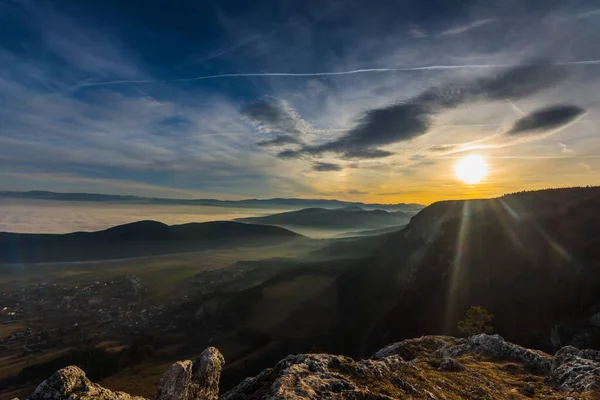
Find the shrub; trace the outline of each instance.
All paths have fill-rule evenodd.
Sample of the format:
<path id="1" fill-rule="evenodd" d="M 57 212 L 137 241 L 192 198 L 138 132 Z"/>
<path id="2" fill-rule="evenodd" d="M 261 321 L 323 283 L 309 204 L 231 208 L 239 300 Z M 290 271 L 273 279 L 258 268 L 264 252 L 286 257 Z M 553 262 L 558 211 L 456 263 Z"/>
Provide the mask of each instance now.
<path id="1" fill-rule="evenodd" d="M 471 306 L 466 313 L 466 319 L 458 321 L 457 328 L 460 333 L 469 336 L 484 333 L 489 333 L 493 332 L 493 328 L 490 323 L 494 317 L 488 310 L 481 306 Z"/>

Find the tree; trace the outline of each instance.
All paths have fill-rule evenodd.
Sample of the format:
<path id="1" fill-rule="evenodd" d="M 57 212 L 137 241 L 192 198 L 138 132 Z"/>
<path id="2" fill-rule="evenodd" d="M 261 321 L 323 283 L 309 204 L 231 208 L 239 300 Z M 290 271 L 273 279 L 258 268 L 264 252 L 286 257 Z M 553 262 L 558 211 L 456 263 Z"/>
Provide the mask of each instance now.
<path id="1" fill-rule="evenodd" d="M 457 328 L 459 332 L 465 335 L 470 336 L 483 333 L 490 333 L 494 330 L 490 323 L 494 317 L 488 310 L 481 306 L 471 306 L 467 311 L 465 319 L 458 321 Z"/>

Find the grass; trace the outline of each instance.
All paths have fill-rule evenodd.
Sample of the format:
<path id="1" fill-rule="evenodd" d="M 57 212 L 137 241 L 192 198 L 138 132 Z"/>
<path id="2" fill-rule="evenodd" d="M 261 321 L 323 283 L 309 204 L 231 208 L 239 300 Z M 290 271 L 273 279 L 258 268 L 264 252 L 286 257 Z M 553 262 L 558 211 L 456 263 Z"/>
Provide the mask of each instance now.
<path id="1" fill-rule="evenodd" d="M 172 363 L 168 362 L 166 363 L 146 363 L 137 365 L 133 367 L 127 368 L 116 375 L 105 379 L 98 383 L 106 388 L 117 391 L 122 391 L 135 396 L 141 396 L 152 399 L 156 393 L 156 388 L 163 373 L 169 368 Z"/>
<path id="2" fill-rule="evenodd" d="M 598 400 L 598 393 L 561 393 L 544 383 L 545 376 L 534 374 L 522 365 L 515 364 L 517 368 L 505 368 L 506 362 L 478 356 L 469 355 L 455 359 L 465 366 L 466 370 L 459 372 L 438 371 L 427 357 L 419 356 L 410 364 L 402 364 L 395 367 L 381 375 L 358 368 L 358 364 L 352 360 L 337 371 L 361 387 L 368 388 L 370 393 L 395 398 L 461 400 L 466 399 L 481 400 L 564 399 L 568 397 L 575 399 Z M 527 384 L 531 385 L 533 392 L 528 392 L 523 388 Z"/>

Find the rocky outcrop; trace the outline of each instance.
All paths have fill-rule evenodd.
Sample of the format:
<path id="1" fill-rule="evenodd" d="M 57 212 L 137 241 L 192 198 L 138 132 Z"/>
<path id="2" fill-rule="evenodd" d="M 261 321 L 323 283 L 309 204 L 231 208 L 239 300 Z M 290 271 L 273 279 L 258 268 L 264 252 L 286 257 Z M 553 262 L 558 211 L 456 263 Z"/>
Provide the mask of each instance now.
<path id="1" fill-rule="evenodd" d="M 357 361 L 348 357 L 325 354 L 309 354 L 291 355 L 252 378 L 248 378 L 220 397 L 224 400 L 342 399 L 369 400 L 404 399 L 499 399 L 545 398 L 550 399 L 585 399 L 600 398 L 600 351 L 580 350 L 571 346 L 564 347 L 553 356 L 506 342 L 501 336 L 481 334 L 464 339 L 441 336 L 429 336 L 401 341 L 381 349 L 369 359 Z M 219 379 L 225 361 L 216 348 L 207 348 L 196 361 L 185 360 L 174 363 L 161 377 L 155 400 L 217 400 Z M 71 366 L 60 370 L 41 384 L 28 399 L 33 400 L 147 400 L 120 392 L 113 392 L 89 381 L 78 367 Z"/>
<path id="2" fill-rule="evenodd" d="M 220 352 L 211 346 L 203 352 L 197 360 L 193 361 L 188 360 L 175 362 L 163 375 L 160 380 L 155 400 L 218 400 L 219 382 L 224 360 Z M 91 382 L 80 368 L 73 366 L 69 366 L 58 371 L 48 379 L 41 383 L 34 392 L 26 400 L 148 400 L 142 397 L 132 396 L 122 392 L 114 392 Z"/>
<path id="3" fill-rule="evenodd" d="M 290 356 L 253 378 L 248 378 L 221 397 L 225 400 L 260 399 L 274 400 L 285 399 L 406 399 L 521 399 L 530 397 L 564 399 L 590 398 L 590 393 L 600 396 L 600 392 L 595 393 L 599 367 L 598 352 L 588 350 L 575 352 L 569 351 L 558 352 L 556 357 L 509 343 L 499 336 L 481 334 L 466 339 L 438 336 L 427 336 L 395 343 L 378 351 L 370 359 L 358 361 L 345 357 L 317 354 Z"/>
<path id="4" fill-rule="evenodd" d="M 481 334 L 464 339 L 460 339 L 451 345 L 440 348 L 437 352 L 436 356 L 441 356 L 454 358 L 461 355 L 468 354 L 482 354 L 491 357 L 519 362 L 532 369 L 545 373 L 550 372 L 551 362 L 551 357 L 545 353 L 539 351 L 527 349 L 517 345 L 507 342 L 498 335 L 491 335 Z"/>
<path id="5" fill-rule="evenodd" d="M 140 397 L 131 396 L 122 392 L 115 392 L 111 391 L 91 382 L 80 368 L 73 366 L 69 366 L 58 371 L 38 386 L 34 393 L 29 396 L 27 400 L 146 400 Z"/>
<path id="6" fill-rule="evenodd" d="M 575 392 L 600 391 L 600 351 L 590 350 L 580 350 L 572 346 L 566 346 L 557 352 L 552 360 L 552 370 L 550 375 L 547 380 L 548 383 L 557 387 L 560 391 L 567 392 Z"/>
<path id="7" fill-rule="evenodd" d="M 193 362 L 189 360 L 181 361 L 174 363 L 163 375 L 160 380 L 155 400 L 218 400 L 219 382 L 222 368 L 225 362 L 223 357 L 216 348 L 210 347 L 203 352 L 200 357 Z"/>

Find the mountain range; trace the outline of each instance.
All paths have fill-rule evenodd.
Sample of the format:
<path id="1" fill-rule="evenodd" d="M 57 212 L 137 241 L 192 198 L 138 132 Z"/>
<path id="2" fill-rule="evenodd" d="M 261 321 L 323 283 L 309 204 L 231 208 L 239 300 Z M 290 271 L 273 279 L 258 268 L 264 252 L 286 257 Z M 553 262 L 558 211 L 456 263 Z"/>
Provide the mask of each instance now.
<path id="1" fill-rule="evenodd" d="M 355 206 L 367 209 L 378 209 L 394 211 L 416 212 L 423 208 L 423 205 L 412 203 L 384 204 L 340 201 L 341 200 L 317 199 L 283 198 L 234 200 L 200 199 L 178 199 L 134 196 L 130 195 L 115 195 L 84 193 L 63 193 L 35 190 L 22 192 L 14 191 L 0 191 L 0 198 L 18 198 L 48 200 L 99 202 L 137 203 L 142 204 L 187 205 L 231 207 L 285 209 L 299 209 L 312 207 L 331 208 L 351 207 Z"/>
<path id="2" fill-rule="evenodd" d="M 279 227 L 250 224 L 228 221 L 221 221 L 201 223 L 191 223 L 171 226 L 155 221 L 140 221 L 110 228 L 105 230 L 93 232 L 78 232 L 67 234 L 42 234 L 0 233 L 0 263 L 62 262 L 67 261 L 102 260 L 197 251 L 204 249 L 231 246 L 257 246 L 274 245 L 301 238 L 301 235 Z"/>
<path id="3" fill-rule="evenodd" d="M 396 226 L 408 223 L 411 215 L 401 211 L 389 212 L 382 210 L 366 210 L 355 206 L 336 209 L 310 208 L 258 217 L 239 218 L 237 221 L 270 225 L 296 227 L 313 227 L 325 229 L 343 229 L 360 230 L 386 228 L 392 226 Z"/>

